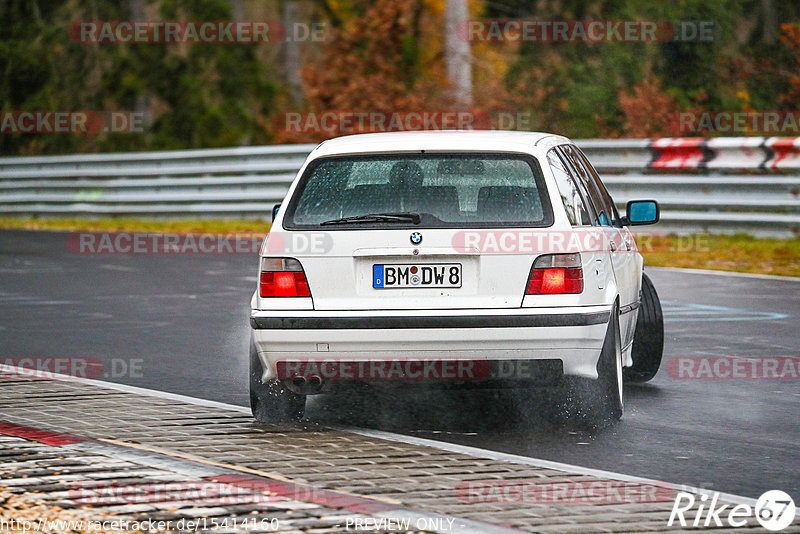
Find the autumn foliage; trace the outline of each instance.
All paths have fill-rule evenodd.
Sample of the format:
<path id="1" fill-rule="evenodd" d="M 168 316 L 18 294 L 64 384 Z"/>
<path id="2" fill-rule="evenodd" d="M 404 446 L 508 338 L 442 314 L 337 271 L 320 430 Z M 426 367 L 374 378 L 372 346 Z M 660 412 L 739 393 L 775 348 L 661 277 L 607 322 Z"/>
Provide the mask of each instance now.
<path id="1" fill-rule="evenodd" d="M 489 127 L 490 113 L 500 111 L 513 114 L 520 104 L 510 97 L 501 76 L 493 75 L 493 68 L 473 69 L 474 87 L 474 102 L 466 109 L 452 98 L 443 58 L 442 32 L 444 27 L 443 4 L 418 0 L 378 0 L 361 14 L 343 22 L 326 45 L 318 61 L 305 66 L 301 71 L 306 107 L 303 111 L 312 113 L 335 112 L 405 113 L 419 111 L 428 113 L 466 111 L 475 116 L 479 127 Z M 277 142 L 309 142 L 324 139 L 331 132 L 309 131 L 296 133 L 279 130 L 275 133 Z M 476 50 L 474 46 L 473 55 L 492 54 L 491 49 Z"/>
<path id="2" fill-rule="evenodd" d="M 678 110 L 678 105 L 674 98 L 662 90 L 659 81 L 647 78 L 634 85 L 630 91 L 619 91 L 619 106 L 624 118 L 623 129 L 627 137 L 651 137 L 675 135 L 675 120 Z"/>
<path id="3" fill-rule="evenodd" d="M 301 74 L 308 110 L 314 112 L 332 111 L 345 112 L 408 111 L 442 109 L 446 107 L 445 89 L 447 84 L 437 65 L 420 65 L 419 49 L 421 0 L 379 0 L 362 14 L 344 22 L 342 27 L 336 29 L 323 51 L 320 60 L 303 68 Z M 293 141 L 319 140 L 320 133 L 310 132 L 298 137 L 294 136 Z"/>
<path id="4" fill-rule="evenodd" d="M 156 150 L 308 142 L 352 132 L 315 127 L 291 131 L 287 114 L 404 116 L 416 113 L 468 113 L 477 118 L 489 118 L 491 128 L 552 131 L 576 138 L 732 134 L 718 131 L 675 132 L 673 118 L 680 113 L 800 111 L 800 2 L 721 0 L 683 0 L 679 2 L 640 2 L 633 0 L 466 0 L 469 20 L 615 21 L 660 20 L 691 24 L 712 22 L 711 39 L 678 38 L 655 42 L 552 42 L 537 40 L 475 40 L 470 42 L 472 103 L 459 105 L 448 82 L 446 53 L 448 0 L 130 0 L 125 2 L 61 0 L 4 0 L 0 2 L 0 20 L 13 22 L 0 27 L 0 106 L 6 111 L 77 110 L 137 112 L 149 117 L 141 132 L 50 135 L 11 133 L 0 136 L 0 151 L 6 155 Z M 159 20 L 222 21 L 234 19 L 282 21 L 286 24 L 324 27 L 325 39 L 288 39 L 267 43 L 80 43 L 69 39 L 69 25 L 86 20 Z M 513 116 L 515 124 L 497 120 Z"/>
<path id="5" fill-rule="evenodd" d="M 780 98 L 783 102 L 791 104 L 793 108 L 797 109 L 800 105 L 800 75 L 796 73 L 800 72 L 800 24 L 783 24 L 781 28 L 783 33 L 780 40 L 791 50 L 795 57 L 795 68 L 794 73 L 789 75 L 789 80 L 791 87 L 789 91 Z"/>

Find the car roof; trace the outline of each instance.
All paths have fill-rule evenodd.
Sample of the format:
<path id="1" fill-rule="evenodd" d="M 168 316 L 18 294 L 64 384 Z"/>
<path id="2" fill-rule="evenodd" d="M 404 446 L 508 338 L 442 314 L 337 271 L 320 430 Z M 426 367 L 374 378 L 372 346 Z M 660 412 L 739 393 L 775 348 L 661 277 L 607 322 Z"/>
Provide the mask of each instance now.
<path id="1" fill-rule="evenodd" d="M 444 130 L 438 131 L 393 132 L 350 135 L 331 139 L 323 142 L 312 151 L 311 157 L 365 153 L 434 151 L 515 152 L 530 153 L 537 148 L 544 149 L 560 144 L 571 142 L 568 138 L 554 134 L 541 132 L 461 130 Z"/>

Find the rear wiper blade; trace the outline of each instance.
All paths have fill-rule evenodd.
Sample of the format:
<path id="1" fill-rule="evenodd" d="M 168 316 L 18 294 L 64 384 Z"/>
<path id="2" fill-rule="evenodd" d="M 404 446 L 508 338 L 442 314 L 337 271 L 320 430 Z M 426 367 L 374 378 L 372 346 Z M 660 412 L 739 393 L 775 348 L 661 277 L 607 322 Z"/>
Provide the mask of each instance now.
<path id="1" fill-rule="evenodd" d="M 411 222 L 416 225 L 420 223 L 421 218 L 418 213 L 404 213 L 381 213 L 360 215 L 340 218 L 322 222 L 320 226 L 326 225 L 351 224 L 379 222 Z"/>

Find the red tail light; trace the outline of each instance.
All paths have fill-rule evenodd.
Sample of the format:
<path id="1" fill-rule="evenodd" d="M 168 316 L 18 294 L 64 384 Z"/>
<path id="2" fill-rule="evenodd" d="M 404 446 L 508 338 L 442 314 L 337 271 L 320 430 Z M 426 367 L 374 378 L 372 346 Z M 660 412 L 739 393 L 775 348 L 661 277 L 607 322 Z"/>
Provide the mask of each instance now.
<path id="1" fill-rule="evenodd" d="M 310 292 L 307 280 L 300 264 L 297 260 L 288 258 L 263 258 L 262 263 L 259 284 L 259 293 L 261 297 L 310 297 Z"/>
<path id="2" fill-rule="evenodd" d="M 580 254 L 557 254 L 553 255 L 542 255 L 535 260 L 527 287 L 526 294 L 574 294 L 583 292 L 583 277 Z"/>

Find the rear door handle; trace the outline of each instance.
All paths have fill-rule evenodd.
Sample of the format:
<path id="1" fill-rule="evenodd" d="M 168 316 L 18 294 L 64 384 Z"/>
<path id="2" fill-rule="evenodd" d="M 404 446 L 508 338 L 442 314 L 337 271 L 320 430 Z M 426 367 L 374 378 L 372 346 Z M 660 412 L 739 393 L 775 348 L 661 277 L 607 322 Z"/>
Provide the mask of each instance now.
<path id="1" fill-rule="evenodd" d="M 626 248 L 628 251 L 632 250 L 633 246 L 633 241 L 630 236 L 627 236 L 627 234 L 624 240 L 624 241 Z"/>

